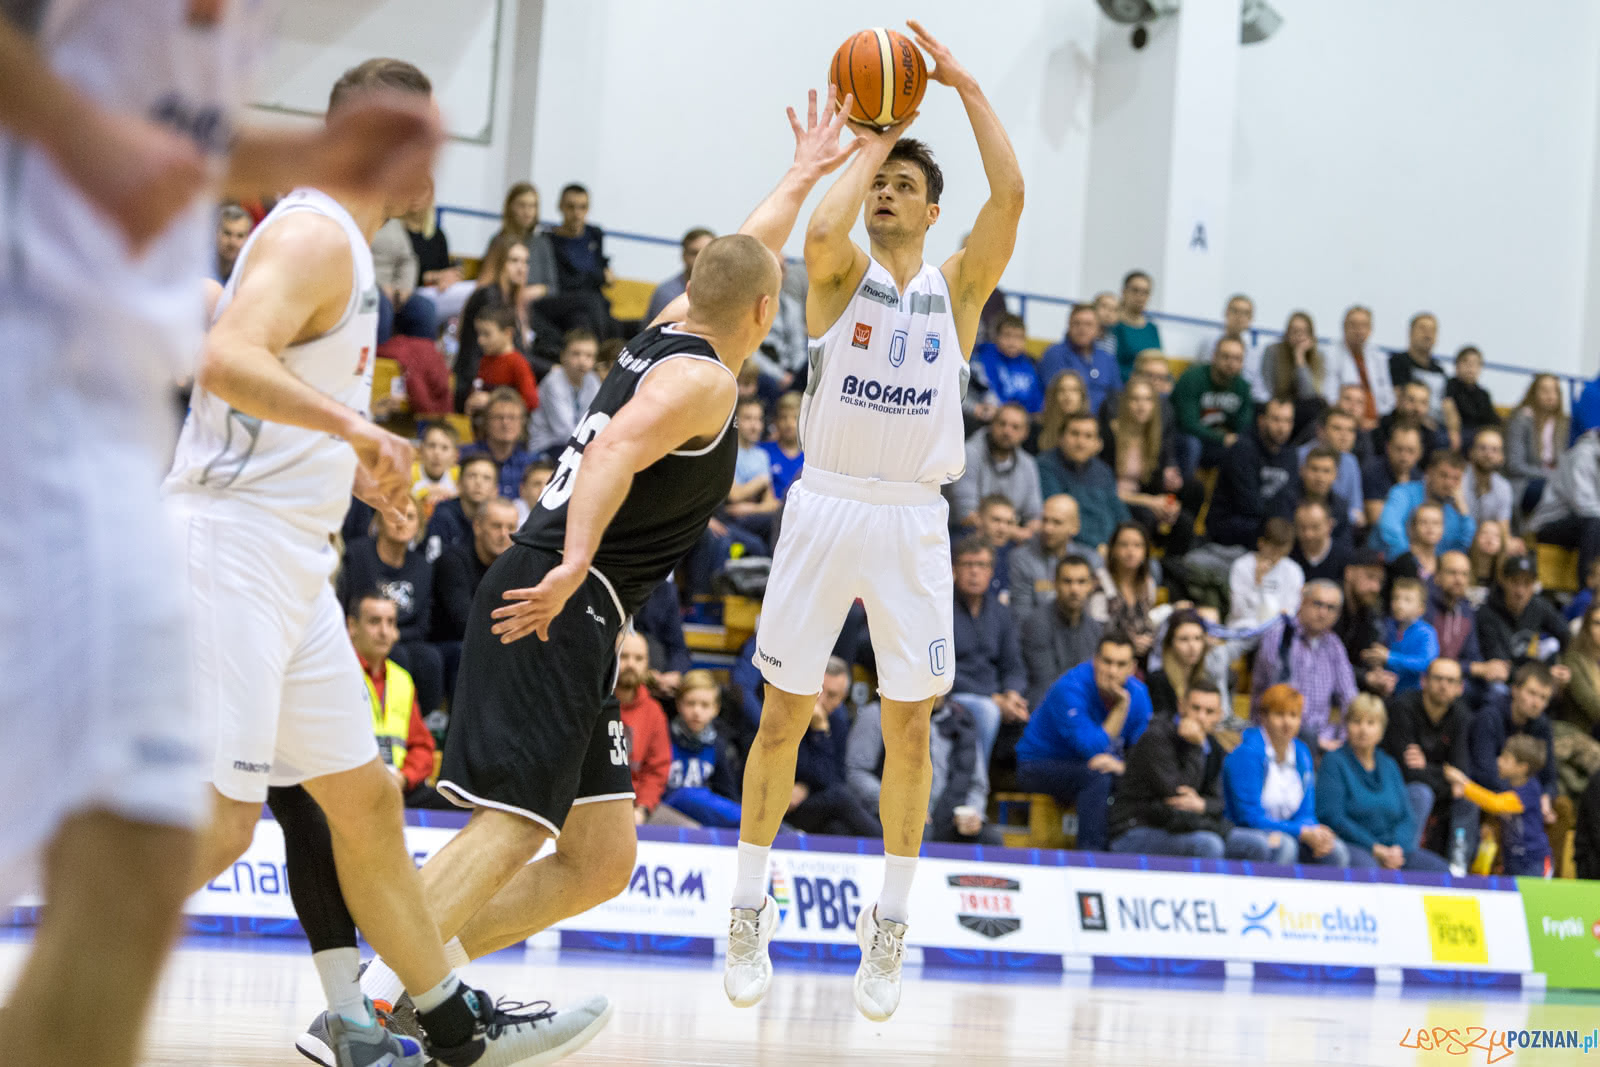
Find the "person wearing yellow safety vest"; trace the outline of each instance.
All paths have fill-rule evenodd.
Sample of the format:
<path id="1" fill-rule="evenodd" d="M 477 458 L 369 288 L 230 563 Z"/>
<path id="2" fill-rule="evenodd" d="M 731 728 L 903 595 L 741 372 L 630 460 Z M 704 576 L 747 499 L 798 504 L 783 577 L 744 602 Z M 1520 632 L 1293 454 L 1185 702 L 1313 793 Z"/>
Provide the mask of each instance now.
<path id="1" fill-rule="evenodd" d="M 352 599 L 347 616 L 347 630 L 362 667 L 381 758 L 398 780 L 408 807 L 449 807 L 427 783 L 434 770 L 434 740 L 423 722 L 412 677 L 406 670 L 387 658 L 398 638 L 396 603 L 374 591 Z"/>

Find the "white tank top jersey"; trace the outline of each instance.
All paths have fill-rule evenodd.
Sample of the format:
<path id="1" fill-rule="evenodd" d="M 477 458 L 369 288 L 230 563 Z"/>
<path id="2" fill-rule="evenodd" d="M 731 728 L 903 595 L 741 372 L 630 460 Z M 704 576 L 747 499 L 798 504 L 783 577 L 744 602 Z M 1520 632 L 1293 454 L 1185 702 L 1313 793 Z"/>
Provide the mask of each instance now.
<path id="1" fill-rule="evenodd" d="M 846 309 L 821 337 L 810 341 L 810 369 L 800 422 L 806 466 L 861 479 L 941 485 L 959 479 L 965 463 L 962 404 L 970 372 L 958 339 L 947 284 L 939 268 L 926 262 L 902 293 L 886 267 L 870 259 L 868 269 Z"/>
<path id="2" fill-rule="evenodd" d="M 196 387 L 164 491 L 227 495 L 263 507 L 296 526 L 322 535 L 338 531 L 348 508 L 357 461 L 354 451 L 343 439 L 291 426 L 263 421 L 237 412 L 219 398 Z M 286 196 L 252 233 L 239 254 L 233 273 L 217 305 L 218 316 L 227 307 L 259 235 L 287 215 L 308 211 L 337 221 L 346 233 L 355 267 L 354 280 L 342 319 L 330 331 L 312 340 L 289 346 L 282 355 L 285 366 L 310 386 L 364 415 L 369 414 L 379 299 L 372 256 L 365 236 L 345 209 L 325 193 L 303 188 Z"/>
<path id="3" fill-rule="evenodd" d="M 141 254 L 133 256 L 120 233 L 93 208 L 41 150 L 0 131 L 0 290 L 54 308 L 102 336 L 117 360 L 158 360 L 163 375 L 191 374 L 203 339 L 204 307 L 200 277 L 207 274 L 214 247 L 215 197 L 202 195 Z M 0 13 L 34 43 L 56 73 L 109 110 L 137 114 L 188 137 L 215 161 L 224 157 L 234 133 L 233 119 L 245 102 L 276 4 L 260 0 L 236 0 L 223 4 L 215 25 L 191 24 L 189 0 L 3 0 Z"/>

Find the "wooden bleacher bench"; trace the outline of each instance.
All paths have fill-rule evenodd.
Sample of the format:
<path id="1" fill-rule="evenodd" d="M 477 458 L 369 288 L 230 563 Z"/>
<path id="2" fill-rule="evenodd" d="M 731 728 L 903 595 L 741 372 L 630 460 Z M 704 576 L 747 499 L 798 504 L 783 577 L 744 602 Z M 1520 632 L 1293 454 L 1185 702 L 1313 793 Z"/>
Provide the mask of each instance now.
<path id="1" fill-rule="evenodd" d="M 996 824 L 1007 847 L 1026 848 L 1071 848 L 1076 840 L 1067 836 L 1063 829 L 1064 811 L 1054 798 L 1047 794 L 1037 793 L 1003 792 L 994 796 L 997 809 Z M 1024 823 L 1013 822 L 1020 810 Z"/>
<path id="2" fill-rule="evenodd" d="M 621 322 L 642 322 L 648 309 L 649 301 L 655 287 L 654 283 L 632 279 L 617 279 L 610 285 L 601 290 L 610 302 L 612 317 Z"/>
<path id="3" fill-rule="evenodd" d="M 1537 547 L 1536 554 L 1539 580 L 1545 591 L 1576 593 L 1583 585 L 1583 577 L 1578 572 L 1578 552 L 1574 549 L 1541 543 Z"/>

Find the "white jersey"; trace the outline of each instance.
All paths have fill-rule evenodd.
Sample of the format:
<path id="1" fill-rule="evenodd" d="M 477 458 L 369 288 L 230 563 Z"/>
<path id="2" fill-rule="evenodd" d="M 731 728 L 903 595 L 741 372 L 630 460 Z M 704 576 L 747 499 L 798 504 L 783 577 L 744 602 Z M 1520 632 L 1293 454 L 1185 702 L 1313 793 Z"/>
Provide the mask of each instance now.
<path id="1" fill-rule="evenodd" d="M 959 479 L 965 462 L 962 404 L 970 371 L 959 342 L 947 284 L 939 268 L 926 262 L 902 293 L 886 267 L 870 259 L 868 269 L 844 312 L 821 337 L 810 341 L 810 368 L 800 425 L 806 466 L 861 479 L 939 485 Z"/>
<path id="2" fill-rule="evenodd" d="M 227 495 L 264 507 L 299 528 L 329 534 L 338 530 L 347 511 L 357 462 L 351 446 L 342 439 L 293 426 L 262 421 L 236 411 L 219 398 L 196 387 L 164 491 Z M 232 300 L 238 280 L 260 234 L 288 214 L 308 211 L 337 221 L 345 231 L 356 269 L 343 317 L 330 331 L 312 340 L 289 346 L 282 355 L 285 366 L 310 386 L 364 415 L 369 413 L 379 298 L 372 257 L 366 238 L 346 210 L 325 193 L 302 188 L 288 195 L 261 223 L 243 247 L 217 307 L 218 316 Z"/>
<path id="3" fill-rule="evenodd" d="M 164 376 L 191 372 L 203 337 L 204 307 L 200 283 L 214 250 L 215 204 L 202 195 L 145 250 L 133 256 L 119 231 L 97 212 L 39 148 L 0 131 L 0 290 L 22 293 L 37 305 L 58 307 L 80 322 L 87 319 L 114 344 L 118 360 L 157 361 Z M 214 26 L 190 24 L 190 0 L 32 0 L 21 3 L 0 3 L 0 18 L 8 18 L 34 43 L 53 71 L 108 110 L 137 114 L 186 136 L 216 160 L 226 154 L 263 45 L 271 6 L 263 0 L 225 3 Z"/>

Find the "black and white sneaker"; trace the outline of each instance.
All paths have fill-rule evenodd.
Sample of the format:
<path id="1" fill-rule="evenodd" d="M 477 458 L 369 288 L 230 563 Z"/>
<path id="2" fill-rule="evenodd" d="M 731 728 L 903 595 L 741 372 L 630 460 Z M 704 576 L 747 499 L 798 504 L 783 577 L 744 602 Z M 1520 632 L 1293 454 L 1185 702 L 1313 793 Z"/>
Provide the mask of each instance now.
<path id="1" fill-rule="evenodd" d="M 535 1067 L 560 1060 L 584 1047 L 606 1026 L 613 1012 L 613 1004 L 603 996 L 592 997 L 578 1005 L 557 1011 L 546 1001 L 527 1003 L 501 1001 L 491 1006 L 480 990 L 465 991 L 478 1020 L 471 1040 L 456 1047 L 442 1047 L 428 1042 L 426 1051 L 446 1067 Z"/>

